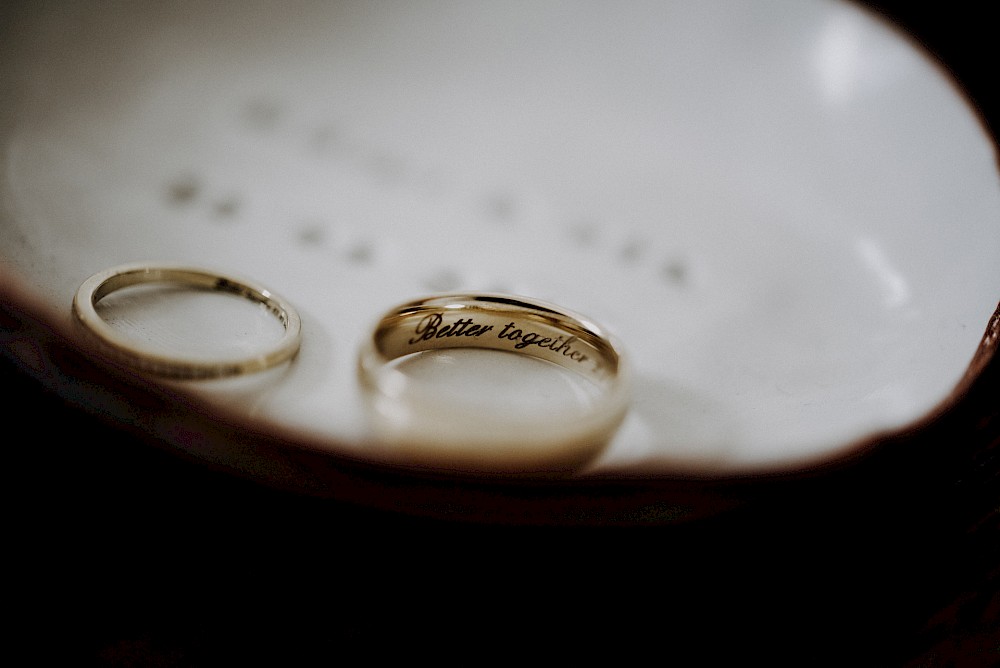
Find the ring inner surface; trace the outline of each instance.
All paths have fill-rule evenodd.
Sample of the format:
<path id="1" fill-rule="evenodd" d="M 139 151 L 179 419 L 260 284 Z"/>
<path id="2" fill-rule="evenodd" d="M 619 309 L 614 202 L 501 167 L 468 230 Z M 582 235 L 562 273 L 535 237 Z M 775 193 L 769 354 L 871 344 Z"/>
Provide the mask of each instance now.
<path id="1" fill-rule="evenodd" d="M 619 360 L 617 352 L 606 340 L 577 321 L 556 313 L 538 310 L 502 309 L 498 310 L 475 305 L 425 306 L 405 309 L 382 320 L 374 335 L 375 346 L 379 354 L 387 361 L 423 351 L 452 348 L 482 348 L 519 353 L 548 361 L 575 372 L 599 384 L 609 383 L 617 374 Z"/>
<path id="2" fill-rule="evenodd" d="M 265 293 L 224 277 L 194 270 L 176 269 L 148 269 L 144 269 L 124 272 L 107 278 L 94 290 L 92 301 L 93 306 L 106 296 L 121 289 L 137 285 L 151 283 L 177 284 L 191 288 L 225 292 L 243 297 L 255 303 L 263 304 L 281 323 L 283 327 L 288 328 L 288 314 L 278 301 Z"/>

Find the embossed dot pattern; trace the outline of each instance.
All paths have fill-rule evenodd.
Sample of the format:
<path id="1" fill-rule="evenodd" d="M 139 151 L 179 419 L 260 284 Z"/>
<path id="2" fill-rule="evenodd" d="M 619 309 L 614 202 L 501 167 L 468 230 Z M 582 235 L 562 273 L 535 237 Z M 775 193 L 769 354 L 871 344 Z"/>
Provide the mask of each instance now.
<path id="1" fill-rule="evenodd" d="M 599 229 L 616 225 L 611 221 L 589 221 L 557 220 L 552 222 L 562 227 L 562 235 L 569 245 L 596 250 L 598 261 L 633 266 L 648 264 L 662 266 L 659 275 L 663 284 L 674 289 L 690 289 L 690 268 L 676 258 L 677 249 L 672 249 L 667 257 L 649 257 L 646 250 L 656 245 L 651 240 L 634 237 L 622 240 L 602 238 Z M 351 153 L 343 130 L 334 130 L 330 125 L 302 129 L 304 153 L 315 152 L 324 157 L 352 162 L 366 175 L 372 185 L 382 188 L 421 188 L 418 171 L 409 168 L 403 159 L 385 151 L 366 152 L 357 148 Z M 239 223 L 242 195 L 238 194 L 212 194 L 197 175 L 180 174 L 165 185 L 168 206 L 204 207 L 206 221 Z M 517 193 L 504 191 L 484 191 L 478 198 L 480 207 L 469 207 L 470 224 L 515 228 L 520 223 Z M 258 96 L 245 102 L 241 113 L 234 120 L 249 134 L 260 137 L 273 134 L 279 129 L 283 116 L 289 115 L 274 97 Z M 333 222 L 316 219 L 304 225 L 283 224 L 290 221 L 275 221 L 278 228 L 291 230 L 302 247 L 320 247 L 330 240 Z M 431 267 L 427 274 L 417 278 L 419 284 L 432 291 L 458 290 L 469 286 L 467 278 L 452 266 Z M 354 241 L 340 251 L 342 259 L 355 266 L 378 264 L 378 240 Z M 493 275 L 487 283 L 494 286 L 507 285 L 505 278 Z M 331 156 L 336 147 L 340 154 Z M 363 227 L 355 230 L 363 234 Z"/>

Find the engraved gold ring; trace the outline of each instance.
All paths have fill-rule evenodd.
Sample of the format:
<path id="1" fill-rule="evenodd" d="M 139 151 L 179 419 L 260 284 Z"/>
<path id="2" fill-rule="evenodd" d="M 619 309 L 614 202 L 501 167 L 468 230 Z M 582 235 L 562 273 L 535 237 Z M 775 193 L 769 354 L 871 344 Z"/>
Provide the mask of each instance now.
<path id="1" fill-rule="evenodd" d="M 378 440 L 419 463 L 425 462 L 434 467 L 468 468 L 504 472 L 566 472 L 583 464 L 607 445 L 626 415 L 629 398 L 627 363 L 617 339 L 589 318 L 544 301 L 500 293 L 447 293 L 419 299 L 392 308 L 378 319 L 370 336 L 363 342 L 358 359 L 358 372 L 369 416 Z M 590 391 L 586 404 L 544 401 L 544 411 L 495 413 L 452 396 L 447 400 L 399 368 L 400 362 L 420 353 L 460 348 L 478 348 L 530 356 L 570 371 Z"/>
<path id="2" fill-rule="evenodd" d="M 163 264 L 150 265 L 137 263 L 113 267 L 94 274 L 82 283 L 73 299 L 72 310 L 75 320 L 113 361 L 148 374 L 175 379 L 204 379 L 224 377 L 260 371 L 292 359 L 299 351 L 301 339 L 301 322 L 298 313 L 287 301 L 269 290 L 252 282 L 203 269 L 179 265 Z M 284 329 L 282 336 L 274 345 L 259 353 L 224 359 L 207 359 L 167 355 L 147 348 L 115 328 L 100 316 L 95 307 L 99 301 L 111 293 L 131 286 L 149 283 L 175 284 L 198 289 L 228 293 L 245 298 L 264 307 L 279 320 Z"/>

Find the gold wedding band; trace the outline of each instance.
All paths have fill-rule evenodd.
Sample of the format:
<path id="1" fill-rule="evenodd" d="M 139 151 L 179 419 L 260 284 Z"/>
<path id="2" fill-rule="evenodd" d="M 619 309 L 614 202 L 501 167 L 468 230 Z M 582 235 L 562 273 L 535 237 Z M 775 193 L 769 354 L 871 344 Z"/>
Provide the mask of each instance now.
<path id="1" fill-rule="evenodd" d="M 549 303 L 519 296 L 493 293 L 451 293 L 414 300 L 391 309 L 378 320 L 370 337 L 363 343 L 358 360 L 359 379 L 376 434 L 383 443 L 434 465 L 523 472 L 569 470 L 583 463 L 604 447 L 620 426 L 626 413 L 629 398 L 627 364 L 615 339 L 590 319 Z M 480 348 L 531 356 L 570 370 L 593 384 L 596 399 L 585 409 L 548 410 L 537 416 L 493 416 L 479 409 L 459 406 L 423 389 L 416 389 L 413 378 L 397 368 L 398 362 L 417 353 L 453 348 Z"/>
<path id="2" fill-rule="evenodd" d="M 72 308 L 75 319 L 113 360 L 142 372 L 174 379 L 210 379 L 260 371 L 292 359 L 298 352 L 301 340 L 301 323 L 299 315 L 289 303 L 269 290 L 250 282 L 203 269 L 168 264 L 160 265 L 130 264 L 107 269 L 93 275 L 83 282 L 73 299 Z M 132 286 L 147 283 L 177 284 L 198 289 L 229 293 L 262 305 L 279 320 L 285 331 L 277 343 L 261 353 L 228 359 L 208 360 L 166 355 L 145 348 L 113 327 L 98 314 L 94 306 L 110 293 Z"/>

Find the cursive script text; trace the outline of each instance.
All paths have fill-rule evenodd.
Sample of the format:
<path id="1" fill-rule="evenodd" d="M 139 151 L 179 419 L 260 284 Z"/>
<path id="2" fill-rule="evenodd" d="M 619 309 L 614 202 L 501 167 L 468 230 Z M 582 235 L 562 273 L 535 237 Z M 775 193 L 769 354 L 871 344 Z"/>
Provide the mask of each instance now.
<path id="1" fill-rule="evenodd" d="M 451 324 L 442 326 L 442 315 L 437 313 L 425 316 L 418 324 L 415 330 L 415 336 L 409 340 L 409 344 L 414 344 L 418 342 L 436 338 L 455 337 L 461 336 L 468 337 L 478 337 L 495 328 L 491 325 L 480 325 L 474 324 L 471 318 L 462 318 Z"/>
<path id="2" fill-rule="evenodd" d="M 577 338 L 573 336 L 546 336 L 537 332 L 522 330 L 512 321 L 502 327 L 498 332 L 493 325 L 484 325 L 475 323 L 472 318 L 461 318 L 449 324 L 443 324 L 443 314 L 433 313 L 425 316 L 418 322 L 408 343 L 412 345 L 434 339 L 461 337 L 480 337 L 493 331 L 497 339 L 512 342 L 514 349 L 521 350 L 534 346 L 551 351 L 576 362 L 583 362 L 589 359 L 587 355 L 577 349 Z"/>

